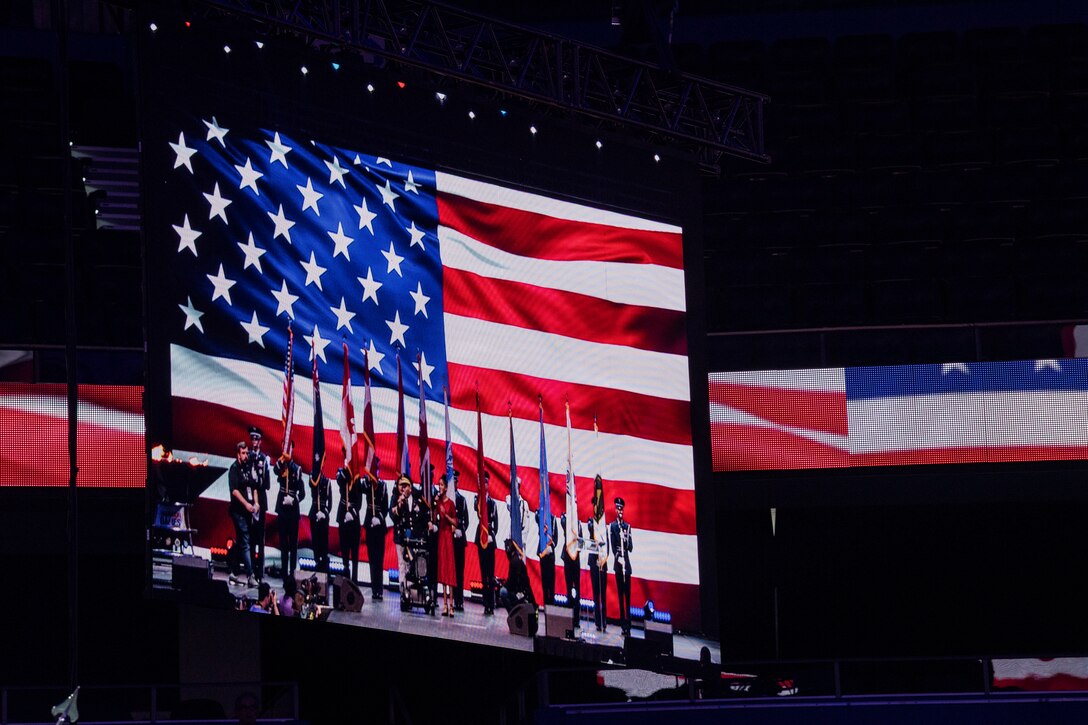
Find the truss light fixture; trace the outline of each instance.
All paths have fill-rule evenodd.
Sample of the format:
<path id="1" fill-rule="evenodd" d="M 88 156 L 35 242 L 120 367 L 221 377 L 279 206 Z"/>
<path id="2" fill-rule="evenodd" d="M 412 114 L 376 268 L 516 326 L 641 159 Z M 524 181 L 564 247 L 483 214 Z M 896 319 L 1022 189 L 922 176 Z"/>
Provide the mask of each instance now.
<path id="1" fill-rule="evenodd" d="M 154 33 L 158 30 L 158 26 L 155 22 L 151 22 L 149 25 L 149 29 Z"/>
<path id="2" fill-rule="evenodd" d="M 307 66 L 303 65 L 300 69 L 302 75 L 306 76 L 309 72 Z"/>
<path id="3" fill-rule="evenodd" d="M 661 158 L 659 154 L 655 153 L 653 157 L 654 161 L 656 162 L 660 162 Z"/>
<path id="4" fill-rule="evenodd" d="M 366 90 L 370 93 L 374 93 L 375 89 L 374 85 L 372 83 L 368 83 L 366 87 Z"/>
<path id="5" fill-rule="evenodd" d="M 444 104 L 448 97 L 446 93 L 440 92 L 436 92 L 435 97 L 439 104 Z"/>
<path id="6" fill-rule="evenodd" d="M 476 118 L 476 114 L 473 110 L 469 110 L 468 113 L 468 117 L 470 120 L 474 120 Z"/>
<path id="7" fill-rule="evenodd" d="M 506 109 L 500 109 L 499 111 L 500 117 L 501 115 L 504 119 L 506 117 L 508 113 Z"/>
<path id="8" fill-rule="evenodd" d="M 403 89 L 406 87 L 406 83 L 403 81 L 397 81 L 396 84 L 398 88 Z"/>
<path id="9" fill-rule="evenodd" d="M 532 135 L 536 135 L 538 130 L 536 126 L 534 125 L 529 126 L 529 130 Z"/>
<path id="10" fill-rule="evenodd" d="M 258 40 L 259 41 L 255 41 L 256 47 L 259 49 L 263 49 L 264 45 L 264 43 L 263 42 Z"/>
<path id="11" fill-rule="evenodd" d="M 603 145 L 602 141 L 598 139 L 595 143 L 596 148 L 599 150 L 603 148 Z"/>
<path id="12" fill-rule="evenodd" d="M 228 45 L 224 45 L 223 48 L 224 53 L 229 55 L 231 52 L 231 47 Z"/>
<path id="13" fill-rule="evenodd" d="M 331 65 L 334 71 L 339 71 L 341 66 L 340 62 L 332 61 Z"/>

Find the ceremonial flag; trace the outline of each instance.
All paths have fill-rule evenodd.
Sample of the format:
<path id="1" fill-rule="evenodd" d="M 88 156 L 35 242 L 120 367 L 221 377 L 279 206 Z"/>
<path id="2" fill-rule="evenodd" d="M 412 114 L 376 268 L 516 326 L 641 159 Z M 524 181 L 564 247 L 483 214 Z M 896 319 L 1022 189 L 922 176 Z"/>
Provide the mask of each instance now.
<path id="1" fill-rule="evenodd" d="M 319 380 L 316 355 L 315 356 L 312 369 L 314 404 L 314 414 L 312 456 L 311 479 L 318 480 L 322 475 L 322 469 L 325 456 L 325 441 L 323 415 L 321 409 Z"/>
<path id="2" fill-rule="evenodd" d="M 510 423 L 510 518 L 511 539 L 517 546 L 519 551 L 524 551 L 524 546 L 522 530 L 521 504 L 515 450 L 512 411 L 512 407 L 508 415 Z"/>
<path id="3" fill-rule="evenodd" d="M 424 499 L 430 507 L 433 503 L 432 478 L 431 472 L 426 412 L 425 391 L 421 377 L 419 383 L 419 433 L 418 438 L 420 465 L 420 482 L 423 489 Z M 422 367 L 417 361 L 417 367 Z"/>
<path id="4" fill-rule="evenodd" d="M 571 421 L 569 400 L 565 403 L 566 411 L 567 446 L 568 450 L 566 480 L 566 514 L 565 547 L 569 557 L 573 559 L 578 559 L 580 548 L 578 540 L 578 513 L 575 480 L 573 469 L 573 456 L 571 442 Z"/>
<path id="5" fill-rule="evenodd" d="M 398 352 L 396 357 L 397 371 L 398 404 L 396 436 L 397 440 L 397 460 L 399 468 L 398 475 L 405 475 L 410 477 L 410 465 L 408 447 L 408 441 L 406 425 L 404 390 L 400 361 Z"/>
<path id="6" fill-rule="evenodd" d="M 480 544 L 484 547 L 488 547 L 491 536 L 486 498 L 483 494 L 483 483 L 486 472 L 483 449 L 483 432 L 479 390 L 477 386 L 476 393 L 477 433 L 477 443 L 476 454 L 478 491 L 477 500 L 477 513 L 480 524 Z"/>
<path id="7" fill-rule="evenodd" d="M 354 480 L 359 474 L 358 470 L 360 463 L 356 455 L 358 440 L 355 424 L 355 417 L 352 399 L 351 376 L 348 349 L 345 341 L 343 345 L 343 377 L 342 382 L 340 432 L 342 446 L 344 453 L 344 465 Z M 316 355 L 314 364 L 316 380 Z M 318 417 L 315 412 L 315 425 Z M 317 388 L 315 381 L 315 393 Z"/>
<path id="8" fill-rule="evenodd" d="M 380 475 L 377 464 L 374 421 L 373 417 L 369 357 L 368 351 L 364 347 L 364 399 L 363 420 L 364 438 L 366 449 L 364 460 L 364 470 L 372 482 L 377 482 Z M 345 345 L 345 358 L 347 357 Z"/>
<path id="9" fill-rule="evenodd" d="M 538 515 L 540 519 L 540 529 L 538 549 L 538 555 L 542 555 L 551 540 L 551 533 L 554 522 L 550 506 L 550 486 L 542 484 L 539 491 L 539 502 Z M 549 481 L 546 447 L 546 442 L 542 396 L 538 400 L 540 411 L 540 442 L 539 465 L 539 480 L 544 483 Z"/>
<path id="10" fill-rule="evenodd" d="M 173 448 L 229 467 L 231 438 L 251 424 L 275 427 L 282 393 L 278 372 L 289 336 L 286 323 L 303 333 L 325 381 L 343 374 L 334 336 L 363 341 L 372 388 L 376 454 L 398 472 L 418 430 L 415 416 L 398 429 L 398 398 L 413 406 L 424 387 L 430 419 L 439 414 L 437 389 L 448 387 L 453 459 L 456 469 L 472 471 L 477 447 L 471 432 L 474 417 L 488 440 L 508 435 L 506 401 L 512 401 L 515 443 L 521 448 L 523 492 L 564 488 L 563 473 L 538 481 L 539 462 L 523 460 L 540 425 L 553 450 L 566 433 L 563 411 L 556 405 L 532 411 L 532 397 L 570 395 L 582 410 L 600 410 L 600 446 L 609 471 L 609 494 L 623 496 L 642 551 L 633 585 L 632 600 L 652 599 L 679 626 L 699 628 L 700 619 L 683 236 L 679 226 L 523 191 L 292 135 L 289 130 L 256 128 L 245 115 L 190 116 L 175 93 L 154 109 L 154 127 L 171 130 L 146 144 L 148 170 L 163 181 L 148 196 L 149 240 L 157 350 L 169 356 Z M 595 448 L 588 415 L 569 435 L 574 458 Z M 396 351 L 419 351 L 420 375 L 397 375 Z M 478 471 L 506 469 L 508 447 L 491 445 Z M 589 497 L 593 478 L 573 475 L 579 497 Z M 309 385 L 296 401 L 309 429 Z M 309 431 L 296 445 L 303 460 L 311 454 Z M 507 496 L 505 477 L 493 482 L 495 499 Z M 207 499 L 226 503 L 227 492 L 212 487 Z M 348 362 L 357 380 L 364 356 Z M 338 424 L 334 417 L 325 420 L 326 434 Z M 475 380 L 483 394 L 476 409 Z M 510 523 L 503 506 L 500 527 Z M 537 576 L 531 551 L 530 574 Z"/>
<path id="11" fill-rule="evenodd" d="M 288 328 L 288 336 L 287 349 L 284 370 L 283 397 L 281 409 L 281 418 L 283 433 L 283 441 L 281 449 L 283 455 L 288 454 L 291 442 L 295 403 L 293 381 L 293 331 L 289 323 Z"/>
<path id="12" fill-rule="evenodd" d="M 448 389 L 443 385 L 444 405 L 445 449 L 445 471 L 448 481 L 447 496 L 451 501 L 455 500 L 456 492 L 456 477 L 454 474 L 454 460 L 449 408 L 449 402 Z"/>

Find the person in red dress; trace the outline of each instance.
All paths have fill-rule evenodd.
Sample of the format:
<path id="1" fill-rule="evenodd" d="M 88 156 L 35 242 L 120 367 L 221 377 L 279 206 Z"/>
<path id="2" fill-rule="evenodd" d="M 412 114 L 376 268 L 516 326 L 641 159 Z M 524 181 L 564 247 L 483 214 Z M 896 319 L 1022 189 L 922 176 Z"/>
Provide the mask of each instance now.
<path id="1" fill-rule="evenodd" d="M 438 547 L 437 580 L 443 587 L 443 616 L 453 618 L 452 603 L 452 587 L 456 585 L 457 578 L 454 551 L 453 531 L 457 526 L 456 504 L 447 497 L 448 481 L 447 476 L 443 475 L 439 480 L 438 493 L 435 500 L 434 512 L 438 525 Z"/>

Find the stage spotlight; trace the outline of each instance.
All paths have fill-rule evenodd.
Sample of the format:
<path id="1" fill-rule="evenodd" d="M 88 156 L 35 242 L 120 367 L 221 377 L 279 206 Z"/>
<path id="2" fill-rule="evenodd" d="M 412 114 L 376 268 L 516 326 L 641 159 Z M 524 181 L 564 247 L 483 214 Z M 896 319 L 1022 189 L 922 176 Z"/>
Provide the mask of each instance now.
<path id="1" fill-rule="evenodd" d="M 447 94 L 440 92 L 435 92 L 435 96 L 439 103 L 442 104 L 447 100 Z"/>
<path id="2" fill-rule="evenodd" d="M 231 53 L 231 49 L 229 45 L 224 45 L 223 48 L 224 52 L 229 55 Z"/>
<path id="3" fill-rule="evenodd" d="M 398 88 L 403 89 L 406 87 L 406 83 L 403 81 L 397 81 L 396 84 Z"/>
<path id="4" fill-rule="evenodd" d="M 660 155 L 655 153 L 653 157 L 654 161 L 656 162 L 660 162 L 661 158 Z"/>
<path id="5" fill-rule="evenodd" d="M 501 109 L 499 110 L 500 116 L 501 116 L 505 118 L 507 115 L 507 110 L 505 109 Z"/>
<path id="6" fill-rule="evenodd" d="M 152 32 L 156 32 L 158 29 L 157 23 L 151 22 L 149 25 L 149 27 Z"/>
<path id="7" fill-rule="evenodd" d="M 375 89 L 374 85 L 372 83 L 368 83 L 366 87 L 366 88 L 368 92 L 373 93 Z"/>
<path id="8" fill-rule="evenodd" d="M 259 41 L 255 41 L 256 47 L 259 49 L 263 49 L 264 45 L 264 43 L 263 42 L 258 40 Z"/>
<path id="9" fill-rule="evenodd" d="M 339 62 L 334 61 L 330 63 L 334 71 L 338 71 L 339 70 L 341 66 Z"/>
<path id="10" fill-rule="evenodd" d="M 534 135 L 536 135 L 538 129 L 534 126 L 536 125 L 531 125 L 529 129 L 530 133 Z"/>
<path id="11" fill-rule="evenodd" d="M 476 116 L 475 112 L 471 110 L 468 112 L 468 116 L 470 120 L 474 120 Z"/>
<path id="12" fill-rule="evenodd" d="M 191 26 L 191 21 L 187 20 L 183 22 L 186 28 L 190 28 Z"/>
<path id="13" fill-rule="evenodd" d="M 300 69 L 300 70 L 303 76 L 308 75 L 308 70 L 307 66 L 303 65 Z"/>
<path id="14" fill-rule="evenodd" d="M 598 150 L 602 149 L 603 145 L 603 144 L 599 139 L 595 141 L 595 145 Z"/>

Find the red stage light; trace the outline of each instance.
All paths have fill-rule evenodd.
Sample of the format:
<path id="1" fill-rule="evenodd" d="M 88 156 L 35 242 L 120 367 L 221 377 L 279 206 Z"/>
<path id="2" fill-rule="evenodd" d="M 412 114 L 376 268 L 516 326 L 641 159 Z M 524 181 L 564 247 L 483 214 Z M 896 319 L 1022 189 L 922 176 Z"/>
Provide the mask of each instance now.
<path id="1" fill-rule="evenodd" d="M 397 85 L 400 89 L 404 89 L 406 85 L 407 84 L 403 81 L 397 81 Z"/>
<path id="2" fill-rule="evenodd" d="M 184 23 L 187 28 L 191 27 L 191 22 L 187 20 Z"/>

